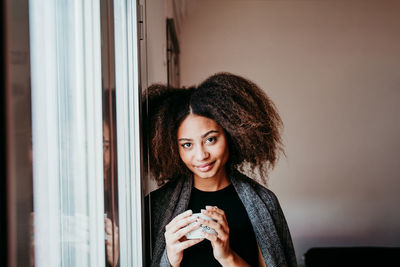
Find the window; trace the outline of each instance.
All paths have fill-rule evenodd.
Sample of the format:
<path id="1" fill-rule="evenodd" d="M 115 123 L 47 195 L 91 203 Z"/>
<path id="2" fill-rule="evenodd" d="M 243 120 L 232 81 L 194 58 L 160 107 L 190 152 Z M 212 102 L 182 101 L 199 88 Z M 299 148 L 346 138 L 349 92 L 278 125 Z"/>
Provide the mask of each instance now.
<path id="1" fill-rule="evenodd" d="M 100 5 L 98 1 L 79 1 L 71 2 L 30 0 L 29 10 L 31 70 L 33 164 L 34 198 L 34 232 L 35 266 L 105 266 L 104 228 L 102 116 L 101 95 Z"/>
<path id="2" fill-rule="evenodd" d="M 65 1 L 15 0 L 10 4 L 13 16 L 6 27 L 22 29 L 20 24 L 25 24 L 25 31 L 12 31 L 13 38 L 10 42 L 12 59 L 4 63 L 13 75 L 5 73 L 10 82 L 6 84 L 13 101 L 9 101 L 12 123 L 19 126 L 22 122 L 12 117 L 24 116 L 23 132 L 14 133 L 14 127 L 7 134 L 14 139 L 7 149 L 7 154 L 14 157 L 7 164 L 7 182 L 11 189 L 7 203 L 9 238 L 9 266 L 142 266 L 142 212 L 140 124 L 140 106 L 137 19 L 137 1 L 115 0 L 87 0 Z M 111 261 L 105 245 L 111 239 L 116 249 L 112 249 Z M 17 81 L 24 81 L 23 97 L 18 98 L 21 88 Z M 26 155 L 15 153 L 18 145 L 26 150 Z M 111 221 L 111 237 L 107 236 L 106 223 Z M 14 71 L 23 65 L 25 71 Z M 28 147 L 32 147 L 30 156 Z"/>

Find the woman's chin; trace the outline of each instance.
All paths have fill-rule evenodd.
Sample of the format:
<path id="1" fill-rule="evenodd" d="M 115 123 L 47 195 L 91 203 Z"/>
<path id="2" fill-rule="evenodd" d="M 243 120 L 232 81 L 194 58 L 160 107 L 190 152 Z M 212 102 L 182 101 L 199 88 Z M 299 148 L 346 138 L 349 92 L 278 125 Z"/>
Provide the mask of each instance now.
<path id="1" fill-rule="evenodd" d="M 194 176 L 200 179 L 211 179 L 215 177 L 213 175 L 209 175 L 202 173 L 201 174 L 197 174 Z"/>

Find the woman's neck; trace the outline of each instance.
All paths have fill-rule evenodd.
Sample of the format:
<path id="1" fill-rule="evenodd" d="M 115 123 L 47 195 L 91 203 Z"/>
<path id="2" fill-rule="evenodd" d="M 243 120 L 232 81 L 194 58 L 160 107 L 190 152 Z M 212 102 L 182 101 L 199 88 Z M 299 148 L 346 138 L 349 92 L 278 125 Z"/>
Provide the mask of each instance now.
<path id="1" fill-rule="evenodd" d="M 228 186 L 231 182 L 226 173 L 226 171 L 225 170 L 222 174 L 217 177 L 209 178 L 202 178 L 194 176 L 194 187 L 199 190 L 203 191 L 207 191 L 210 192 L 219 190 L 224 188 Z"/>

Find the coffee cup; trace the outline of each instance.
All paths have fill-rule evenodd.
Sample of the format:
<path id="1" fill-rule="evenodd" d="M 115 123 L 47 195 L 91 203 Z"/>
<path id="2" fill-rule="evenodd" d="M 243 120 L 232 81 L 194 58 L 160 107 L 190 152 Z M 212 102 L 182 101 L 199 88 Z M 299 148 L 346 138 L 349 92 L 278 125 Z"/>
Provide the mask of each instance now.
<path id="1" fill-rule="evenodd" d="M 209 233 L 210 234 L 217 235 L 216 231 L 212 228 L 208 226 L 201 224 L 200 227 L 192 231 L 185 235 L 187 239 L 199 239 L 203 238 L 202 233 L 203 232 Z M 191 217 L 195 217 L 210 221 L 215 221 L 215 220 L 201 213 L 196 213 L 191 215 L 193 216 Z M 197 222 L 193 222 L 186 227 L 188 227 L 192 225 Z"/>

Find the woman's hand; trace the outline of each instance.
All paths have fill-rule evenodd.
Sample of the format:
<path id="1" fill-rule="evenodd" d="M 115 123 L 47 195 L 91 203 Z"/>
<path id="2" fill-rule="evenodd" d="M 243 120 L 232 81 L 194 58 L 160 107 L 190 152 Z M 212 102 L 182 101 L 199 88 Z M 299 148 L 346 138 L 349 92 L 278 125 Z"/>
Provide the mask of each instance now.
<path id="1" fill-rule="evenodd" d="M 210 234 L 203 231 L 203 236 L 210 241 L 213 248 L 213 252 L 215 259 L 220 262 L 230 257 L 232 253 L 230 249 L 229 238 L 229 228 L 224 211 L 220 209 L 215 206 L 206 206 L 206 210 L 200 211 L 205 215 L 215 220 L 216 221 L 212 221 L 200 219 L 200 223 L 214 229 L 217 233 L 217 235 Z"/>
<path id="2" fill-rule="evenodd" d="M 172 266 L 179 266 L 182 260 L 183 256 L 183 251 L 188 248 L 202 241 L 204 239 L 196 239 L 190 240 L 186 239 L 185 235 L 190 232 L 200 227 L 200 225 L 195 217 L 191 217 L 193 211 L 189 210 L 180 214 L 173 219 L 166 227 L 165 237 L 166 243 L 167 256 L 169 261 Z M 192 225 L 188 226 L 190 224 L 196 221 L 196 223 Z"/>
<path id="3" fill-rule="evenodd" d="M 230 249 L 229 236 L 229 228 L 227 220 L 224 211 L 220 209 L 215 206 L 206 206 L 206 210 L 202 210 L 201 213 L 215 220 L 216 221 L 212 221 L 200 219 L 199 220 L 200 223 L 214 229 L 217 233 L 217 235 L 210 234 L 205 232 L 202 233 L 204 237 L 210 241 L 213 249 L 213 254 L 216 260 L 223 266 L 249 266 L 245 261 L 238 256 L 235 252 Z"/>
<path id="4" fill-rule="evenodd" d="M 104 223 L 105 223 L 106 241 L 106 253 L 107 263 L 114 267 L 115 266 L 117 265 L 119 256 L 119 237 L 118 233 L 119 231 L 118 226 L 114 223 L 110 219 L 106 217 Z"/>

